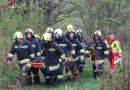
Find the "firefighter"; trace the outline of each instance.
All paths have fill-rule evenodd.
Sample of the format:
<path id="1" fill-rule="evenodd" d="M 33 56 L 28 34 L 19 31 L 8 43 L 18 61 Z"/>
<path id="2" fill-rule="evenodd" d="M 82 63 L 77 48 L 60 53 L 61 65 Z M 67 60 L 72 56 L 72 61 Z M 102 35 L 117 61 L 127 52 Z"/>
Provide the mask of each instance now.
<path id="1" fill-rule="evenodd" d="M 78 29 L 76 32 L 76 34 L 77 38 L 86 52 L 87 54 L 87 41 L 84 39 L 82 30 Z M 79 71 L 82 72 L 85 65 L 85 54 L 84 56 L 84 60 L 79 63 Z"/>
<path id="2" fill-rule="evenodd" d="M 74 29 L 76 28 L 72 25 L 70 23 L 67 27 L 69 28 L 67 29 L 66 30 L 66 35 L 65 33 L 66 38 L 69 38 L 69 32 L 70 34 L 69 27 L 70 27 Z M 77 39 L 76 35 L 74 35 L 74 38 Z"/>
<path id="3" fill-rule="evenodd" d="M 35 37 L 35 35 L 33 35 L 33 30 L 29 28 L 27 28 L 25 32 L 26 36 L 26 38 L 32 45 L 35 55 L 35 57 L 36 57 L 38 61 L 36 63 L 40 61 L 41 63 L 41 47 L 40 42 L 37 41 Z M 34 78 L 34 84 L 36 84 L 40 83 L 39 70 L 40 69 L 36 68 L 32 67 L 32 72 L 34 75 L 33 80 Z"/>
<path id="4" fill-rule="evenodd" d="M 12 62 L 13 55 L 16 53 L 19 61 L 19 65 L 21 70 L 22 82 L 23 85 L 31 85 L 32 83 L 31 70 L 31 66 L 30 62 L 34 62 L 35 60 L 34 52 L 32 47 L 31 43 L 24 39 L 23 38 L 22 33 L 18 31 L 14 34 L 14 36 L 15 42 L 13 44 L 10 51 L 9 52 L 8 56 L 7 57 L 7 64 L 11 64 Z"/>
<path id="5" fill-rule="evenodd" d="M 101 31 L 97 30 L 97 32 L 96 30 L 93 37 L 93 41 L 91 41 L 88 45 L 88 51 L 90 52 L 91 56 L 92 63 L 93 67 L 93 74 L 95 80 L 97 75 L 100 77 L 103 77 L 103 70 L 104 60 L 107 60 L 108 58 L 108 50 L 106 45 L 102 39 L 101 38 L 102 34 Z"/>
<path id="6" fill-rule="evenodd" d="M 68 32 L 67 38 L 72 44 L 72 45 L 74 48 L 75 49 L 75 53 L 72 57 L 74 62 L 74 66 L 75 66 L 78 72 L 82 72 L 81 71 L 79 67 L 79 62 L 85 61 L 84 60 L 84 52 L 85 52 L 80 42 L 76 39 L 76 35 L 75 28 L 73 25 L 68 25 L 67 28 L 67 34 Z"/>
<path id="7" fill-rule="evenodd" d="M 75 51 L 70 41 L 68 40 L 67 39 L 63 34 L 62 30 L 59 28 L 55 30 L 54 34 L 55 38 L 54 41 L 62 48 L 64 52 L 66 57 L 68 58 L 72 57 L 73 54 L 74 56 L 75 52 Z M 67 63 L 69 63 L 65 61 L 67 60 L 62 60 L 60 59 L 61 68 L 62 66 L 64 71 L 64 66 L 67 74 L 68 79 L 69 78 L 68 73 L 69 71 L 67 69 Z"/>
<path id="8" fill-rule="evenodd" d="M 59 58 L 64 59 L 62 60 L 66 60 L 66 59 L 65 55 L 63 51 L 57 43 L 53 41 L 51 35 L 48 33 L 46 33 L 42 35 L 42 40 L 41 44 L 42 48 L 42 56 L 44 59 L 44 68 L 42 68 L 42 71 L 45 77 L 45 81 L 47 85 L 57 85 L 61 84 L 63 77 L 63 70 L 60 66 Z"/>
<path id="9" fill-rule="evenodd" d="M 106 37 L 105 42 L 107 46 L 109 49 L 109 54 L 108 55 L 110 63 L 110 73 L 109 78 L 112 79 L 113 77 L 115 66 L 116 62 L 120 64 L 122 64 L 122 51 L 121 47 L 120 42 L 117 38 L 116 40 L 115 37 L 113 33 L 109 33 L 107 39 Z"/>

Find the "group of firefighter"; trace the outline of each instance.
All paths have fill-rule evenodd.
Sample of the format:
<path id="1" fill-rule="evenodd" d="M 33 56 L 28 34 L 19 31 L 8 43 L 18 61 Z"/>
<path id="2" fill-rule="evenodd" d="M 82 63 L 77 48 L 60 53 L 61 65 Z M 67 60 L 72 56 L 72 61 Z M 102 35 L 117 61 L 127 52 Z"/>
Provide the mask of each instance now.
<path id="1" fill-rule="evenodd" d="M 108 60 L 109 62 L 110 60 L 110 73 L 109 78 L 112 79 L 113 77 L 115 67 L 115 63 L 122 64 L 122 53 L 121 46 L 119 40 L 116 39 L 113 33 L 109 33 L 107 38 L 104 40 L 102 40 L 102 32 L 99 30 L 95 31 L 92 39 L 89 43 L 84 39 L 82 30 L 78 29 L 78 30 L 72 25 L 68 25 L 66 29 L 67 34 L 66 32 L 65 36 L 63 33 L 63 30 L 59 28 L 54 30 L 53 28 L 49 27 L 47 28 L 45 33 L 43 34 L 41 38 L 38 35 L 34 34 L 32 29 L 28 28 L 26 29 L 25 33 L 26 37 L 24 39 L 22 33 L 18 31 L 14 34 L 14 40 L 15 40 L 8 54 L 7 59 L 7 64 L 12 64 L 12 59 L 14 54 L 16 53 L 19 61 L 19 66 L 21 70 L 21 79 L 23 84 L 27 85 L 36 84 L 40 83 L 40 78 L 39 71 L 41 71 L 42 72 L 44 76 L 45 82 L 47 85 L 58 85 L 62 83 L 63 82 L 63 78 L 66 74 L 67 79 L 70 80 L 76 79 L 78 75 L 83 72 L 83 69 L 85 65 L 88 58 L 90 58 L 92 63 L 93 73 L 95 80 L 97 76 L 102 77 L 103 75 L 103 71 L 104 61 Z"/>

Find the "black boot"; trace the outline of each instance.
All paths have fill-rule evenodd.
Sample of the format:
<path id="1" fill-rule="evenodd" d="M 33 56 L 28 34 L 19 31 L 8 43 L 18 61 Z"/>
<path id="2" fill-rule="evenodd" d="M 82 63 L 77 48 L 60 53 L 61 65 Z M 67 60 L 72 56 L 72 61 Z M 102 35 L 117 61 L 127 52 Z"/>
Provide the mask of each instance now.
<path id="1" fill-rule="evenodd" d="M 94 79 L 96 79 L 97 73 L 98 72 L 93 72 Z"/>
<path id="2" fill-rule="evenodd" d="M 29 75 L 27 78 L 27 85 L 32 85 L 32 79 Z"/>
<path id="3" fill-rule="evenodd" d="M 20 80 L 21 84 L 20 86 L 22 87 L 26 87 L 27 85 L 27 76 L 21 76 Z"/>
<path id="4" fill-rule="evenodd" d="M 40 79 L 39 75 L 35 76 L 34 75 L 34 80 L 33 84 L 39 84 L 40 83 Z"/>
<path id="5" fill-rule="evenodd" d="M 79 67 L 79 71 L 80 73 L 83 72 L 83 67 Z"/>
<path id="6" fill-rule="evenodd" d="M 63 79 L 57 79 L 57 85 L 61 85 L 63 83 Z"/>
<path id="7" fill-rule="evenodd" d="M 46 85 L 51 85 L 51 78 L 45 78 Z"/>
<path id="8" fill-rule="evenodd" d="M 93 73 L 94 79 L 96 79 L 97 73 L 96 66 L 97 65 L 93 64 Z"/>
<path id="9" fill-rule="evenodd" d="M 51 76 L 51 85 L 56 86 L 57 86 L 58 82 L 57 76 L 53 76 L 52 78 Z"/>
<path id="10" fill-rule="evenodd" d="M 110 74 L 109 77 L 109 79 L 112 79 L 113 78 L 113 74 Z"/>

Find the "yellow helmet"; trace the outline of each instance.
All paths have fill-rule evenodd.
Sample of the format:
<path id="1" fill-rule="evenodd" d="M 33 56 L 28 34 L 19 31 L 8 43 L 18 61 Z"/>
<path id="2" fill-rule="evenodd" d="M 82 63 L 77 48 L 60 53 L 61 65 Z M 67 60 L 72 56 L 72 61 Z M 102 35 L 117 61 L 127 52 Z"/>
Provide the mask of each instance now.
<path id="1" fill-rule="evenodd" d="M 29 28 L 27 28 L 25 32 L 25 33 L 29 32 L 33 34 L 33 30 Z"/>
<path id="2" fill-rule="evenodd" d="M 16 33 L 15 31 L 14 38 L 14 39 L 21 38 L 23 38 L 22 33 L 18 31 Z"/>
<path id="3" fill-rule="evenodd" d="M 48 33 L 44 33 L 42 36 L 42 40 L 51 41 L 51 39 L 52 39 L 50 34 Z"/>
<path id="4" fill-rule="evenodd" d="M 70 24 L 70 25 L 67 26 L 67 30 L 65 31 L 70 32 L 74 32 L 75 34 L 75 27 L 74 26 Z"/>
<path id="5" fill-rule="evenodd" d="M 98 30 L 94 32 L 94 36 L 99 36 L 101 39 L 102 34 L 100 30 Z"/>

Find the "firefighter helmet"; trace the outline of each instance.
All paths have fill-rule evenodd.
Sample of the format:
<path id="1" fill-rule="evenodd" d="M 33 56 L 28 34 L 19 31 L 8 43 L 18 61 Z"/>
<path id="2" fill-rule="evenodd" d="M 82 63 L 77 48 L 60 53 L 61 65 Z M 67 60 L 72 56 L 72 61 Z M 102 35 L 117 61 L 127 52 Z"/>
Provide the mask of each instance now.
<path id="1" fill-rule="evenodd" d="M 14 39 L 21 38 L 23 38 L 22 33 L 18 31 L 16 33 L 15 31 L 14 38 Z"/>
<path id="2" fill-rule="evenodd" d="M 70 25 L 67 26 L 67 32 L 74 32 L 75 34 L 75 27 L 74 26 L 70 24 Z"/>
<path id="3" fill-rule="evenodd" d="M 81 29 L 79 29 L 75 32 L 78 33 L 83 33 Z"/>
<path id="4" fill-rule="evenodd" d="M 27 28 L 25 32 L 26 33 L 30 32 L 31 33 L 33 34 L 33 30 L 29 28 Z"/>
<path id="5" fill-rule="evenodd" d="M 54 32 L 53 28 L 49 27 L 46 29 L 46 33 L 53 33 Z"/>
<path id="6" fill-rule="evenodd" d="M 100 30 L 98 30 L 94 32 L 94 36 L 99 36 L 101 39 L 102 34 Z"/>
<path id="7" fill-rule="evenodd" d="M 59 28 L 55 30 L 54 34 L 56 38 L 57 38 L 61 37 L 63 33 L 62 31 L 63 30 Z"/>
<path id="8" fill-rule="evenodd" d="M 48 33 L 44 33 L 42 36 L 42 40 L 48 41 L 52 41 L 50 40 L 52 39 L 50 34 Z"/>

